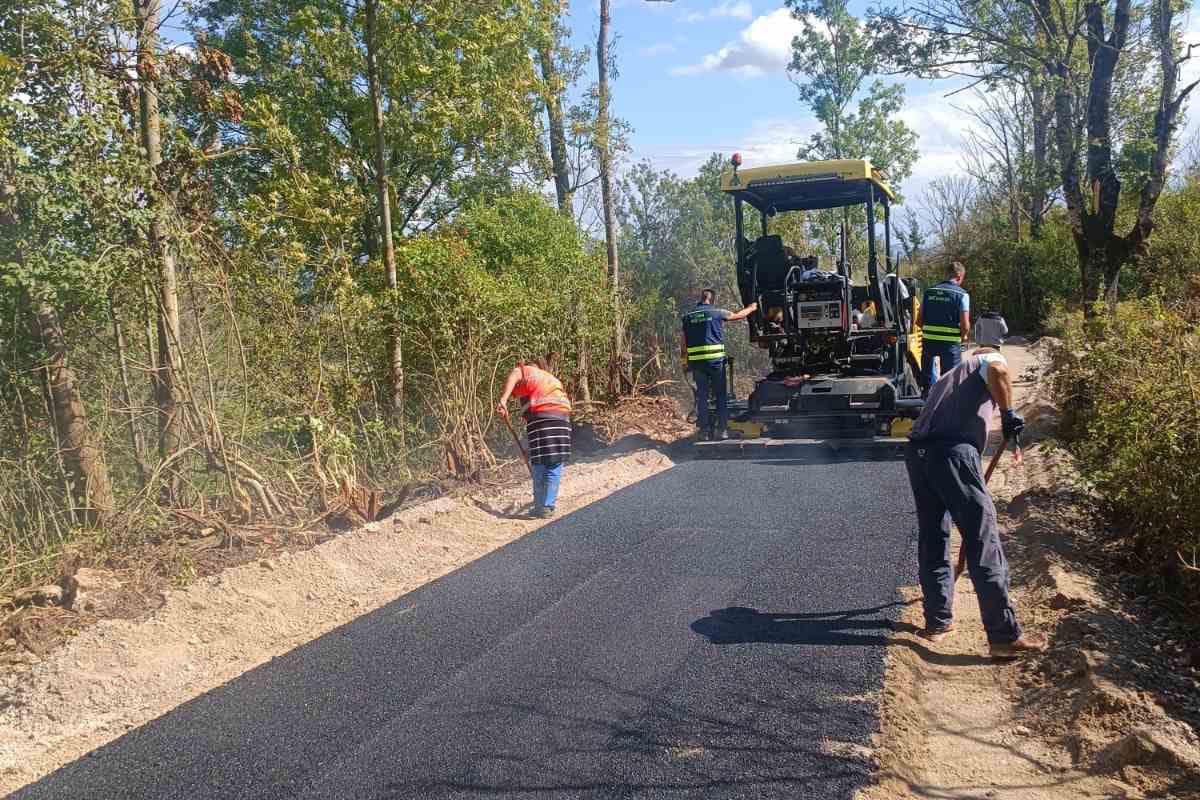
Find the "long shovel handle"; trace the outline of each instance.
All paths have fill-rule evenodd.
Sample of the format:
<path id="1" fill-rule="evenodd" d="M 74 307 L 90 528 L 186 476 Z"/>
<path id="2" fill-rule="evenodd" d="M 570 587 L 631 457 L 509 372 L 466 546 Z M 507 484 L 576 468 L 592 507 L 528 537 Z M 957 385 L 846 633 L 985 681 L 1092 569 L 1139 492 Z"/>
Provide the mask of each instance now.
<path id="1" fill-rule="evenodd" d="M 1010 437 L 1004 437 L 1001 445 L 992 456 L 984 475 L 985 486 L 990 480 L 1003 454 L 1012 440 Z M 956 566 L 954 572 L 954 581 L 956 582 L 966 568 L 966 556 L 965 539 L 960 548 Z"/>
<path id="2" fill-rule="evenodd" d="M 514 442 L 518 448 L 526 465 L 531 477 L 533 476 L 532 467 L 527 453 L 508 416 L 501 416 L 512 435 Z"/>
<path id="3" fill-rule="evenodd" d="M 1012 440 L 1011 437 L 1004 437 L 1001 446 L 993 455 L 984 474 L 985 486 L 989 483 L 992 476 L 999 462 L 1002 455 L 1005 451 Z"/>

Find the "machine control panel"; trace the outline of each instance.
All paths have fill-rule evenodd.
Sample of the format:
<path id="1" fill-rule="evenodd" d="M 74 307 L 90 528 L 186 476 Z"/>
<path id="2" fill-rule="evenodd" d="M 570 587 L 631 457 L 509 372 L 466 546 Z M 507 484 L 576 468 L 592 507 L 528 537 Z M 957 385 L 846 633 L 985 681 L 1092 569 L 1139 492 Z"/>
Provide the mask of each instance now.
<path id="1" fill-rule="evenodd" d="M 841 329 L 843 325 L 843 309 L 841 301 L 832 301 L 825 300 L 812 302 L 801 302 L 797 304 L 797 328 L 802 329 Z"/>

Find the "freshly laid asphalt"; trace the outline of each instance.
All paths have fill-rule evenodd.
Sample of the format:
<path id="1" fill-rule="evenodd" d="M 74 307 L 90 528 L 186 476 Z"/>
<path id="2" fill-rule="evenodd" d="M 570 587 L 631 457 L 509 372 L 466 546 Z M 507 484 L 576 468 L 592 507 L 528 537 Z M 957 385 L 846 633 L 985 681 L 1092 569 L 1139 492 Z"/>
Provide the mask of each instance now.
<path id="1" fill-rule="evenodd" d="M 695 461 L 684 463 L 595 503 L 232 681 L 129 733 L 14 795 L 18 798 L 303 798 L 307 800 L 397 798 L 848 798 L 869 779 L 871 766 L 862 749 L 878 729 L 878 696 L 891 626 L 899 611 L 897 588 L 915 577 L 914 515 L 903 466 L 894 460 L 834 463 Z"/>

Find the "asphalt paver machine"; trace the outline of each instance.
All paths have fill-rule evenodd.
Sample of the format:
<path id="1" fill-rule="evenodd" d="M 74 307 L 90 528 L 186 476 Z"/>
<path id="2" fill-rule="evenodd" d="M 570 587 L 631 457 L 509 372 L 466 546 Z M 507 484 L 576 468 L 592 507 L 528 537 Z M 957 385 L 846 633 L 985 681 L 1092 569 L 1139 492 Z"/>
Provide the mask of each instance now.
<path id="1" fill-rule="evenodd" d="M 758 303 L 758 309 L 748 319 L 750 342 L 770 353 L 771 371 L 757 380 L 748 399 L 730 401 L 730 440 L 696 444 L 709 455 L 783 444 L 850 446 L 900 445 L 923 406 L 919 379 L 921 337 L 916 327 L 919 291 L 914 281 L 901 279 L 891 256 L 891 210 L 896 198 L 882 173 L 865 160 L 838 160 L 743 168 L 736 154 L 720 186 L 732 199 L 736 234 L 736 279 L 743 304 Z M 823 259 L 769 232 L 776 215 L 841 208 L 837 253 Z M 855 264 L 849 250 L 861 250 L 865 240 L 866 264 Z M 861 245 L 851 248 L 851 236 Z"/>

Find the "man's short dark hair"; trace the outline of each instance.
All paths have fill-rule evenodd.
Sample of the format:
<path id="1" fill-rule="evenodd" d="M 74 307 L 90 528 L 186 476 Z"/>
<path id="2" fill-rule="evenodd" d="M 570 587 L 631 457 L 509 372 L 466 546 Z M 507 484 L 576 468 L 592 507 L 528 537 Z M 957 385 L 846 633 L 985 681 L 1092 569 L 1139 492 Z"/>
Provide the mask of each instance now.
<path id="1" fill-rule="evenodd" d="M 715 290 L 711 288 L 706 288 L 701 291 L 700 302 L 706 304 L 710 304 L 714 302 L 715 298 Z"/>
<path id="2" fill-rule="evenodd" d="M 947 278 L 951 280 L 965 276 L 966 272 L 965 266 L 960 261 L 953 261 L 947 268 L 946 274 Z"/>

